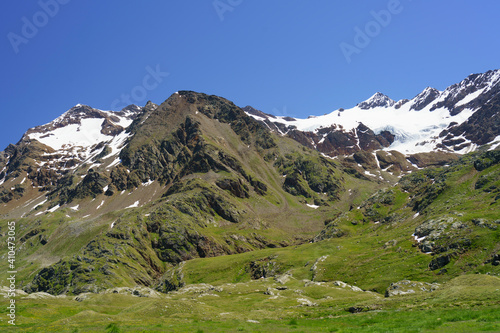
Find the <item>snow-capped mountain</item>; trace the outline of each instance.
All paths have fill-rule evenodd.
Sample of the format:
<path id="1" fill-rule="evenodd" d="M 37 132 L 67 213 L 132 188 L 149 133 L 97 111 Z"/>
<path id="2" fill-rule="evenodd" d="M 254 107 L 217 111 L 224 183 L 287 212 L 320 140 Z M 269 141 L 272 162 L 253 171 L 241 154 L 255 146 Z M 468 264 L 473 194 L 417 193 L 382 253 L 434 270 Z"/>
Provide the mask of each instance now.
<path id="1" fill-rule="evenodd" d="M 43 160 L 36 162 L 40 167 L 45 165 L 55 167 L 60 170 L 72 169 L 79 165 L 90 161 L 102 152 L 104 159 L 118 154 L 125 141 L 129 136 L 125 130 L 143 109 L 135 105 L 131 105 L 119 112 L 97 110 L 86 105 L 78 104 L 50 123 L 29 129 L 20 141 L 29 141 L 36 140 L 47 147 L 47 152 L 43 155 Z M 104 151 L 105 146 L 109 147 Z"/>
<path id="2" fill-rule="evenodd" d="M 142 108 L 135 105 L 131 105 L 118 112 L 98 110 L 86 105 L 78 104 L 50 123 L 32 128 L 27 131 L 17 145 L 10 145 L 4 150 L 2 159 L 7 163 L 0 176 L 4 181 L 15 176 L 10 173 L 19 173 L 21 169 L 28 174 L 34 186 L 41 188 L 52 185 L 59 179 L 70 171 L 75 172 L 78 168 L 100 166 L 104 163 L 110 168 L 119 162 L 118 156 L 124 144 L 131 135 L 125 131 L 142 111 Z"/>
<path id="3" fill-rule="evenodd" d="M 385 95 L 379 92 L 377 92 L 371 97 L 367 100 L 360 103 L 357 106 L 359 109 L 366 110 L 378 107 L 392 107 L 396 102 Z"/>
<path id="4" fill-rule="evenodd" d="M 382 149 L 393 150 L 406 154 L 435 151 L 443 151 L 459 153 L 466 153 L 475 149 L 480 145 L 498 141 L 500 133 L 499 115 L 500 105 L 498 101 L 500 89 L 500 69 L 480 74 L 472 74 L 462 81 L 449 87 L 442 92 L 430 87 L 426 88 L 420 93 L 410 100 L 394 101 L 384 94 L 378 92 L 368 99 L 349 109 L 340 108 L 326 115 L 301 119 L 271 116 L 249 107 L 244 108 L 247 114 L 264 123 L 271 129 L 282 134 L 286 134 L 307 145 L 331 156 L 353 153 L 357 151 Z"/>
<path id="5" fill-rule="evenodd" d="M 47 209 L 37 213 L 41 214 L 47 211 L 56 211 L 60 206 L 50 202 L 55 196 L 70 192 L 78 197 L 89 195 L 85 191 L 81 192 L 79 188 L 86 187 L 91 189 L 106 180 L 106 176 L 98 176 L 100 172 L 109 175 L 121 162 L 120 153 L 132 136 L 129 130 L 136 119 L 142 121 L 150 115 L 158 106 L 150 102 L 144 107 L 130 105 L 120 111 L 105 111 L 79 104 L 73 107 L 49 123 L 29 129 L 17 144 L 8 146 L 0 155 L 0 205 L 3 201 L 2 210 L 17 210 L 14 216 L 23 216 L 35 208 L 43 206 Z M 137 199 L 131 197 L 126 200 L 121 200 L 120 205 L 126 207 L 133 205 Z M 95 204 L 94 211 L 102 207 L 105 201 Z M 101 192 L 107 192 L 109 187 L 104 184 L 101 188 Z M 22 197 L 22 206 L 16 203 Z M 78 205 L 71 209 L 78 212 Z"/>

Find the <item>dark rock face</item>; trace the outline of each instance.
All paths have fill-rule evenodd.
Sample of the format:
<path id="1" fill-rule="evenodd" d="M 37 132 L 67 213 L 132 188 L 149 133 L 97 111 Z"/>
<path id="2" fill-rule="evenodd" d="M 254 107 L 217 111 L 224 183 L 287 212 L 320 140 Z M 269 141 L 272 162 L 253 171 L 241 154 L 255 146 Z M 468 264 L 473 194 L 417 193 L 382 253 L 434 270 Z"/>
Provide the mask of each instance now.
<path id="1" fill-rule="evenodd" d="M 18 177 L 22 171 L 29 173 L 39 168 L 33 163 L 33 160 L 47 153 L 53 153 L 52 149 L 36 141 L 32 141 L 28 139 L 23 139 L 17 144 L 8 146 L 4 153 L 9 159 L 9 163 L 6 168 L 6 180 Z"/>
<path id="2" fill-rule="evenodd" d="M 459 150 L 464 148 L 470 146 L 470 143 L 460 144 L 466 141 L 462 138 L 457 138 L 462 136 L 473 143 L 478 145 L 482 145 L 490 142 L 496 137 L 500 135 L 500 87 L 498 87 L 498 92 L 496 96 L 483 105 L 466 121 L 459 125 L 452 125 L 439 134 L 443 139 L 443 145 L 447 147 L 451 147 L 456 150 Z"/>
<path id="3" fill-rule="evenodd" d="M 494 266 L 499 266 L 500 264 L 500 254 L 493 254 L 491 258 L 485 262 L 485 264 L 489 264 L 490 263 Z"/>
<path id="4" fill-rule="evenodd" d="M 10 189 L 1 188 L 0 193 L 0 202 L 7 203 L 15 199 L 18 199 L 22 197 L 24 193 L 25 189 L 22 185 L 15 185 L 15 187 Z"/>
<path id="5" fill-rule="evenodd" d="M 109 183 L 109 179 L 99 173 L 94 171 L 95 170 L 90 169 L 88 173 L 79 185 L 75 189 L 73 193 L 72 197 L 78 199 L 78 198 L 93 197 L 103 193 L 103 188 Z"/>
<path id="6" fill-rule="evenodd" d="M 242 108 L 243 111 L 249 114 L 264 118 L 271 118 L 275 119 L 276 117 L 273 115 L 265 113 L 250 106 L 247 106 Z"/>
<path id="7" fill-rule="evenodd" d="M 305 132 L 294 129 L 288 132 L 287 136 L 295 140 L 308 148 L 315 149 L 324 154 L 329 156 L 348 155 L 360 151 L 371 151 L 384 148 L 390 146 L 394 141 L 394 135 L 387 131 L 384 131 L 379 134 L 375 134 L 370 128 L 361 123 L 355 130 L 347 131 L 335 125 L 326 128 L 322 128 L 315 132 Z"/>
<path id="8" fill-rule="evenodd" d="M 482 74 L 472 74 L 462 81 L 447 88 L 444 93 L 449 92 L 443 101 L 436 103 L 431 109 L 431 111 L 443 107 L 447 108 L 452 116 L 456 115 L 466 108 L 476 108 L 487 103 L 488 99 L 489 100 L 500 92 L 500 86 L 496 86 L 486 94 L 482 94 L 471 102 L 456 106 L 462 100 L 468 95 L 474 93 L 490 84 L 491 79 L 495 75 L 495 71 L 489 71 Z"/>
<path id="9" fill-rule="evenodd" d="M 389 133 L 385 132 L 382 134 L 377 135 L 370 129 L 366 126 L 364 124 L 360 123 L 356 130 L 357 136 L 359 140 L 359 148 L 362 150 L 370 150 L 381 149 L 390 146 L 394 141 L 394 136 L 390 142 L 390 138 L 391 140 Z"/>
<path id="10" fill-rule="evenodd" d="M 377 107 L 389 107 L 394 105 L 396 101 L 394 101 L 387 96 L 379 92 L 376 93 L 376 94 L 366 101 L 360 103 L 356 106 L 358 107 L 365 110 Z"/>
<path id="11" fill-rule="evenodd" d="M 45 229 L 40 229 L 36 228 L 31 230 L 23 236 L 22 236 L 20 240 L 21 242 L 25 242 L 29 239 L 45 231 Z"/>
<path id="12" fill-rule="evenodd" d="M 403 99 L 399 101 L 394 105 L 395 109 L 399 109 L 404 105 L 410 101 L 407 99 Z"/>
<path id="13" fill-rule="evenodd" d="M 414 169 L 410 162 L 406 158 L 402 153 L 395 151 L 380 151 L 380 150 L 375 153 L 379 162 L 380 168 L 388 171 L 394 173 L 399 174 L 402 172 L 406 172 L 410 171 Z"/>
<path id="14" fill-rule="evenodd" d="M 322 143 L 320 142 L 321 138 L 318 139 L 317 149 L 327 155 L 331 156 L 335 156 L 343 154 L 350 154 L 358 150 L 356 136 L 354 131 L 346 132 L 343 130 L 337 130 L 336 126 L 331 126 L 332 131 L 330 132 L 323 131 L 324 140 Z"/>
<path id="15" fill-rule="evenodd" d="M 231 171 L 231 169 L 241 174 L 249 181 L 240 168 L 236 170 L 232 168 L 231 164 L 235 159 L 220 153 L 220 148 L 206 142 L 203 136 L 203 132 L 200 128 L 200 123 L 189 114 L 194 110 L 214 120 L 229 124 L 234 131 L 246 145 L 254 144 L 261 149 L 273 148 L 275 144 L 268 130 L 262 125 L 246 114 L 232 103 L 222 98 L 188 91 L 181 91 L 176 95 L 172 96 L 147 119 L 144 124 L 138 122 L 131 125 L 131 132 L 140 134 L 134 136 L 129 145 L 123 149 L 120 155 L 123 164 L 130 170 L 135 171 L 140 181 L 156 180 L 168 184 L 187 175 L 198 172 L 203 173 L 210 171 Z M 170 128 L 173 132 L 169 135 L 151 140 L 143 134 L 154 130 L 167 118 L 175 119 L 178 124 L 176 128 L 172 128 L 172 124 L 165 124 L 166 128 Z M 165 132 L 165 128 L 158 128 L 159 133 Z M 237 164 L 232 166 L 238 168 Z"/>
<path id="16" fill-rule="evenodd" d="M 246 186 L 241 180 L 235 181 L 237 180 L 227 179 L 221 179 L 216 182 L 217 186 L 232 193 L 234 195 L 240 198 L 247 198 L 249 197 L 248 186 Z"/>
<path id="17" fill-rule="evenodd" d="M 426 88 L 423 92 L 417 95 L 414 99 L 416 100 L 414 104 L 410 108 L 411 110 L 420 111 L 436 99 L 440 94 L 440 93 L 437 89 L 431 88 Z"/>
<path id="18" fill-rule="evenodd" d="M 115 124 L 108 118 L 106 118 L 103 123 L 102 126 L 101 133 L 105 135 L 107 135 L 114 136 L 119 134 L 124 131 L 124 128 L 120 126 Z"/>
<path id="19" fill-rule="evenodd" d="M 436 270 L 441 268 L 445 266 L 449 263 L 450 263 L 452 256 L 450 255 L 443 255 L 445 256 L 441 256 L 434 259 L 429 263 L 429 269 L 432 270 Z"/>
<path id="20" fill-rule="evenodd" d="M 353 156 L 355 162 L 359 164 L 360 164 L 367 169 L 376 169 L 377 167 L 377 160 L 375 155 L 374 157 L 374 154 L 364 151 L 358 151 L 360 152 L 356 152 Z"/>
<path id="21" fill-rule="evenodd" d="M 98 292 L 99 288 L 95 284 L 96 281 L 89 273 L 93 271 L 93 267 L 88 264 L 74 260 L 68 261 L 61 261 L 51 266 L 45 268 L 40 271 L 29 285 L 24 288 L 25 291 L 29 293 L 43 291 L 55 295 L 66 293 L 73 294 L 78 294 L 86 292 Z"/>

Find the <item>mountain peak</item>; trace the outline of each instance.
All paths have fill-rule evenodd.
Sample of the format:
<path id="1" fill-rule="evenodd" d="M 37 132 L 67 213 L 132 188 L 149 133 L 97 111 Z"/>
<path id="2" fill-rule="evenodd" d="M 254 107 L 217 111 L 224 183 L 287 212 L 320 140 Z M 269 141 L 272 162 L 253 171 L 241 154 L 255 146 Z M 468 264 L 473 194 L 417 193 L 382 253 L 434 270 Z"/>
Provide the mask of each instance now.
<path id="1" fill-rule="evenodd" d="M 378 107 L 390 107 L 394 105 L 395 101 L 390 98 L 386 95 L 379 92 L 377 92 L 372 96 L 368 99 L 358 104 L 357 105 L 358 108 L 363 109 L 368 109 Z"/>
<path id="2" fill-rule="evenodd" d="M 266 119 L 271 118 L 275 119 L 276 117 L 276 116 L 262 112 L 263 111 L 258 110 L 251 106 L 248 105 L 242 108 L 242 110 L 246 112 L 248 114 L 252 116 L 255 116 L 260 117 Z"/>
<path id="3" fill-rule="evenodd" d="M 412 99 L 413 103 L 410 109 L 412 110 L 419 111 L 426 107 L 428 105 L 439 97 L 441 93 L 440 91 L 434 88 L 430 87 L 426 87 L 422 92 L 417 95 Z"/>

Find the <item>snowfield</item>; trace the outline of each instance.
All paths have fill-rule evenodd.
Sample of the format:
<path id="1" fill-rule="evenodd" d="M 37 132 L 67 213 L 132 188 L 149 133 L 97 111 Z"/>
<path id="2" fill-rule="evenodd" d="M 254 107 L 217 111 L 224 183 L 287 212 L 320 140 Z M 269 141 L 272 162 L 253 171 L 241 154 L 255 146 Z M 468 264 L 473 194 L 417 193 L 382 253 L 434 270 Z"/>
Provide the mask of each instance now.
<path id="1" fill-rule="evenodd" d="M 405 154 L 434 151 L 440 142 L 439 134 L 452 123 L 462 124 L 479 108 L 470 103 L 487 93 L 500 83 L 500 70 L 485 73 L 475 78 L 467 79 L 442 91 L 428 87 L 412 99 L 408 101 L 395 101 L 380 93 L 376 93 L 372 97 L 350 109 L 338 109 L 328 114 L 320 116 L 311 116 L 306 119 L 290 119 L 289 117 L 277 116 L 268 120 L 272 122 L 292 126 L 301 131 L 308 132 L 316 132 L 322 128 L 327 128 L 335 125 L 338 130 L 350 131 L 354 130 L 362 123 L 378 134 L 384 131 L 388 131 L 395 135 L 395 142 L 385 150 L 396 150 Z M 454 99 L 454 107 L 464 108 L 457 114 L 452 116 L 449 109 L 443 105 L 449 103 L 450 99 Z M 456 153 L 468 153 L 477 147 L 473 144 Z M 464 95 L 465 89 L 469 89 L 478 83 L 481 87 L 470 93 Z M 246 113 L 257 120 L 264 121 L 264 117 Z M 419 110 L 415 110 L 416 106 L 424 105 L 429 104 Z M 457 101 L 458 96 L 465 96 Z M 471 142 L 462 137 L 466 143 Z"/>

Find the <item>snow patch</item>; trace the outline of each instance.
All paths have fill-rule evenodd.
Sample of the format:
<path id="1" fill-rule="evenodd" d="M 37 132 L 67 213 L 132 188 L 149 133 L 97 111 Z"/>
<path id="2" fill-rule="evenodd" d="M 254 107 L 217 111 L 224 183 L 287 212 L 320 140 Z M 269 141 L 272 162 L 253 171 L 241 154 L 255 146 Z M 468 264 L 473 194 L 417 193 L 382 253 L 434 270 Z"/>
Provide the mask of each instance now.
<path id="1" fill-rule="evenodd" d="M 492 141 L 493 143 L 489 149 L 490 150 L 494 150 L 498 148 L 499 146 L 500 148 L 500 136 L 498 136 Z"/>
<path id="2" fill-rule="evenodd" d="M 106 200 L 102 200 L 102 202 L 96 207 L 96 211 L 97 210 L 102 207 L 105 201 Z"/>
<path id="3" fill-rule="evenodd" d="M 114 137 L 108 145 L 111 149 L 111 153 L 104 157 L 103 159 L 107 159 L 108 158 L 116 155 L 120 152 L 128 138 L 132 137 L 131 136 L 130 134 L 125 132 L 123 132 Z"/>
<path id="4" fill-rule="evenodd" d="M 472 101 L 481 95 L 487 88 L 486 86 L 485 88 L 477 90 L 477 91 L 466 96 L 461 100 L 455 104 L 455 106 L 459 106 L 464 105 Z"/>
<path id="5" fill-rule="evenodd" d="M 44 204 L 49 200 L 47 199 L 44 200 L 35 206 L 36 208 L 36 206 L 40 206 Z"/>
<path id="6" fill-rule="evenodd" d="M 119 164 L 120 162 L 121 164 L 121 160 L 118 156 L 114 161 L 107 166 L 107 168 L 108 170 L 113 167 Z"/>
<path id="7" fill-rule="evenodd" d="M 54 212 L 61 207 L 59 206 L 61 205 L 57 205 L 52 208 L 47 210 L 47 212 Z"/>
<path id="8" fill-rule="evenodd" d="M 411 235 L 415 238 L 413 239 L 419 243 L 421 242 L 427 238 L 427 236 L 419 237 L 414 234 Z"/>
<path id="9" fill-rule="evenodd" d="M 139 207 L 139 201 L 136 201 L 135 203 L 125 208 L 134 208 Z"/>
<path id="10" fill-rule="evenodd" d="M 367 170 L 366 170 L 363 172 L 367 175 L 375 177 L 380 177 L 376 175 L 372 173 L 371 173 Z"/>
<path id="11" fill-rule="evenodd" d="M 321 206 L 319 206 L 312 204 L 306 204 L 307 206 L 314 209 L 317 209 Z"/>
<path id="12" fill-rule="evenodd" d="M 69 146 L 73 146 L 88 147 L 103 141 L 107 141 L 111 139 L 111 136 L 107 136 L 101 133 L 102 125 L 105 120 L 101 118 L 99 119 L 92 118 L 90 119 L 82 119 L 80 124 L 70 124 L 53 130 L 48 133 L 33 133 L 29 134 L 29 139 L 35 139 L 44 144 L 56 150 L 60 150 Z"/>

